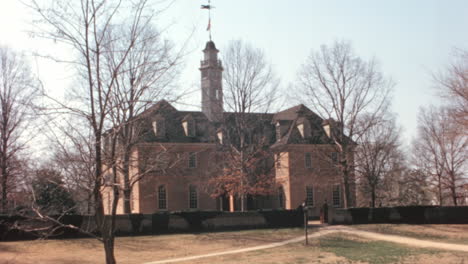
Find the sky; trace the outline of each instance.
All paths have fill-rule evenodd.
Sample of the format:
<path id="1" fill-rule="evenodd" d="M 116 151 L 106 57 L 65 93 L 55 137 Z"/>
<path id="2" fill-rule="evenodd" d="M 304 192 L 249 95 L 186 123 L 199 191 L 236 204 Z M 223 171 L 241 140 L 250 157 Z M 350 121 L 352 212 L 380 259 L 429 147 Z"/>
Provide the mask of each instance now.
<path id="1" fill-rule="evenodd" d="M 232 40 L 241 39 L 262 50 L 278 76 L 282 80 L 281 87 L 286 99 L 289 91 L 296 85 L 297 72 L 312 50 L 317 50 L 324 44 L 329 45 L 338 40 L 346 40 L 351 42 L 357 55 L 364 59 L 376 58 L 380 63 L 380 70 L 396 83 L 393 94 L 392 109 L 397 115 L 397 120 L 403 129 L 404 141 L 408 143 L 416 134 L 417 116 L 419 107 L 440 104 L 431 74 L 448 64 L 455 48 L 468 49 L 468 1 L 460 0 L 443 1 L 429 0 L 395 0 L 391 1 L 357 0 L 342 1 L 334 0 L 297 0 L 293 1 L 277 0 L 212 0 L 213 9 L 211 23 L 213 40 L 222 55 L 223 49 Z M 185 67 L 178 82 L 184 90 L 194 91 L 177 108 L 184 110 L 200 109 L 200 94 L 199 90 L 200 74 L 198 69 L 203 49 L 208 38 L 207 30 L 208 12 L 199 8 L 201 4 L 207 4 L 207 0 L 177 0 L 155 21 L 156 25 L 165 29 L 165 36 L 177 45 L 186 47 Z M 9 46 L 29 54 L 46 50 L 57 52 L 67 52 L 54 44 L 30 36 L 27 32 L 31 27 L 31 16 L 26 8 L 17 0 L 3 0 L 0 4 L 0 44 Z M 57 93 L 63 93 L 69 85 L 72 73 L 59 64 L 35 57 L 31 61 L 35 72 L 47 88 Z M 284 102 L 284 107 L 294 106 L 298 102 L 291 100 Z"/>

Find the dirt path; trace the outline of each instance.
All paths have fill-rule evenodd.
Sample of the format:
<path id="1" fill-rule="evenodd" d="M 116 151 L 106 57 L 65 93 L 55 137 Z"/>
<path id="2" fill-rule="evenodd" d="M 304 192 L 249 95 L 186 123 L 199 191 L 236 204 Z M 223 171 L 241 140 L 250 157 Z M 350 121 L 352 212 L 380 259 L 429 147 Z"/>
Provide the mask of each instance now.
<path id="1" fill-rule="evenodd" d="M 459 251 L 468 252 L 468 245 L 456 244 L 451 243 L 439 242 L 417 239 L 403 236 L 382 234 L 373 232 L 357 230 L 349 227 L 345 227 L 341 229 L 336 229 L 337 231 L 351 234 L 356 235 L 375 240 L 381 240 L 396 243 L 403 244 L 414 247 L 429 248 L 435 248 L 452 251 Z"/>
<path id="2" fill-rule="evenodd" d="M 435 248 L 452 251 L 459 251 L 468 252 L 468 245 L 455 244 L 416 239 L 402 236 L 383 234 L 365 231 L 357 230 L 353 228 L 342 226 L 330 226 L 321 228 L 316 232 L 308 235 L 308 238 L 314 238 L 333 233 L 340 232 L 364 237 L 375 240 L 380 240 L 403 244 L 414 247 L 431 248 Z M 296 243 L 304 240 L 303 236 L 279 242 L 258 246 L 233 250 L 218 252 L 207 254 L 163 260 L 144 263 L 147 264 L 154 264 L 173 263 L 178 262 L 225 255 L 241 253 L 272 248 L 286 245 L 292 243 Z"/>

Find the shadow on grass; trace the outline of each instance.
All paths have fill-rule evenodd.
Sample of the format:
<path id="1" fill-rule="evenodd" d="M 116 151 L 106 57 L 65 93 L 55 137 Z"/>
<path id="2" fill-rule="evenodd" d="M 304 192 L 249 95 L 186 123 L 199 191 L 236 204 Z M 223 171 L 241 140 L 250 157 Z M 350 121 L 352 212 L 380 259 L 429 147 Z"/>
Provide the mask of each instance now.
<path id="1" fill-rule="evenodd" d="M 11 245 L 10 246 L 7 242 L 3 242 L 1 243 L 0 244 L 0 252 L 9 252 L 11 253 L 18 252 L 17 248 L 15 246 Z"/>

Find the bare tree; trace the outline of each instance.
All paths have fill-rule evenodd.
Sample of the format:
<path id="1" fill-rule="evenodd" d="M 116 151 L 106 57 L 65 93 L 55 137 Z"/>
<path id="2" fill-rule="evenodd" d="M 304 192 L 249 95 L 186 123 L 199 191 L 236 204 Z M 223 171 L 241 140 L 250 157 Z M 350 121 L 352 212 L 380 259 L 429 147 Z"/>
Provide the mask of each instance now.
<path id="1" fill-rule="evenodd" d="M 444 198 L 446 191 L 451 199 L 453 204 L 457 206 L 457 193 L 460 187 L 466 180 L 466 174 L 468 142 L 466 135 L 457 132 L 457 125 L 450 117 L 450 112 L 443 108 L 437 109 L 432 108 L 428 110 L 421 109 L 418 120 L 418 134 L 413 143 L 413 154 L 414 163 L 430 177 L 430 181 L 434 184 L 440 205 L 444 204 Z"/>
<path id="2" fill-rule="evenodd" d="M 76 101 L 64 103 L 57 99 L 48 97 L 55 103 L 55 107 L 87 120 L 92 132 L 92 136 L 94 140 L 92 149 L 94 160 L 93 191 L 95 219 L 105 251 L 106 263 L 116 263 L 114 252 L 114 243 L 115 215 L 120 193 L 116 170 L 116 160 L 110 161 L 111 166 L 105 166 L 102 145 L 103 133 L 112 126 L 110 113 L 115 106 L 112 100 L 118 85 L 120 76 L 131 53 L 133 48 L 138 47 L 138 43 L 145 39 L 146 28 L 149 27 L 157 14 L 148 0 L 128 1 L 111 0 L 49 1 L 42 3 L 33 0 L 30 6 L 38 17 L 36 24 L 37 28 L 34 34 L 40 37 L 46 38 L 68 46 L 77 55 L 75 59 L 52 58 L 58 61 L 67 62 L 74 66 L 80 84 L 75 95 Z M 103 197 L 101 191 L 104 182 L 104 175 L 110 172 L 114 175 L 112 190 L 114 199 L 112 203 L 111 217 L 106 217 L 104 212 Z M 122 28 L 126 35 L 113 34 L 117 28 Z M 107 59 L 114 54 L 112 63 Z M 114 140 L 112 145 L 115 150 L 116 141 Z M 114 150 L 111 157 L 116 157 Z"/>
<path id="3" fill-rule="evenodd" d="M 143 131 L 137 116 L 145 110 L 156 101 L 163 99 L 170 100 L 176 100 L 172 84 L 178 71 L 178 64 L 181 58 L 181 53 L 175 54 L 173 45 L 169 41 L 162 39 L 161 33 L 151 26 L 147 26 L 142 33 L 142 37 L 130 50 L 122 66 L 113 91 L 111 101 L 114 107 L 110 113 L 114 131 L 110 134 L 116 136 L 120 146 L 118 155 L 120 162 L 118 172 L 122 174 L 123 178 L 124 213 L 131 213 L 130 203 L 132 184 L 138 181 L 143 175 L 134 175 L 132 180 L 130 175 L 131 153 L 135 144 L 140 141 Z M 110 72 L 119 61 L 119 56 L 114 53 L 109 53 L 106 59 Z M 111 50 L 120 50 L 130 40 L 124 38 L 119 42 L 111 43 L 115 46 Z M 126 36 L 125 31 L 118 31 L 117 35 Z"/>
<path id="4" fill-rule="evenodd" d="M 390 100 L 389 96 L 393 86 L 393 82 L 385 77 L 379 70 L 378 63 L 373 59 L 365 62 L 355 54 L 349 42 L 338 41 L 329 46 L 323 45 L 319 51 L 312 52 L 300 70 L 298 77 L 301 89 L 298 94 L 302 101 L 306 100 L 313 109 L 324 118 L 333 119 L 335 127 L 331 129 L 332 138 L 335 143 L 336 151 L 340 153 L 338 163 L 340 168 L 344 190 L 344 207 L 352 206 L 354 169 L 352 153 L 355 145 L 366 131 L 374 125 L 378 117 L 385 113 Z M 366 119 L 362 120 L 365 115 Z"/>
<path id="5" fill-rule="evenodd" d="M 95 168 L 93 146 L 94 139 L 88 126 L 81 127 L 74 122 L 71 124 L 69 122 L 62 126 L 54 126 L 51 131 L 60 131 L 49 138 L 55 148 L 51 163 L 55 165 L 62 173 L 64 183 L 72 193 L 74 199 L 77 203 L 77 210 L 83 214 L 91 215 L 94 211 L 93 189 Z"/>
<path id="6" fill-rule="evenodd" d="M 0 174 L 1 206 L 0 211 L 5 212 L 8 208 L 9 195 L 14 192 L 20 176 L 23 172 L 21 160 L 21 151 L 25 149 L 27 142 L 31 135 L 28 130 L 31 124 L 32 108 L 32 101 L 37 95 L 38 83 L 33 76 L 27 62 L 23 56 L 6 47 L 0 46 Z"/>
<path id="7" fill-rule="evenodd" d="M 270 109 L 275 101 L 279 82 L 262 51 L 240 40 L 235 40 L 230 42 L 223 55 L 224 68 L 223 79 L 225 104 L 229 113 L 225 113 L 223 123 L 224 138 L 223 142 L 228 154 L 226 154 L 222 176 L 212 179 L 218 183 L 222 182 L 225 191 L 231 195 L 240 197 L 241 203 L 241 211 L 245 210 L 245 199 L 247 194 L 264 194 L 265 187 L 270 183 L 268 175 L 271 175 L 266 159 L 271 159 L 272 155 L 268 153 L 269 139 L 264 137 L 264 125 L 268 126 L 271 120 L 265 113 Z"/>
<path id="8" fill-rule="evenodd" d="M 391 118 L 386 120 L 384 119 L 365 131 L 361 137 L 360 143 L 356 148 L 355 157 L 356 165 L 356 171 L 360 184 L 361 191 L 370 196 L 369 198 L 371 207 L 376 207 L 376 199 L 382 200 L 384 194 L 385 195 L 383 183 L 385 178 L 399 170 L 402 170 L 400 145 L 399 141 L 400 135 L 399 130 L 396 126 L 395 121 Z M 369 122 L 365 119 L 365 123 Z"/>
<path id="9" fill-rule="evenodd" d="M 433 193 L 431 189 L 431 183 L 429 182 L 429 178 L 423 171 L 416 169 L 407 169 L 402 171 L 401 177 L 398 180 L 399 186 L 398 195 L 394 205 L 430 205 L 434 201 L 433 197 Z"/>
<path id="10" fill-rule="evenodd" d="M 449 105 L 450 113 L 456 122 L 460 124 L 466 132 L 468 129 L 468 51 L 464 50 L 457 50 L 454 54 L 454 60 L 445 70 L 434 75 L 434 79 L 439 88 L 442 96 L 448 101 Z"/>

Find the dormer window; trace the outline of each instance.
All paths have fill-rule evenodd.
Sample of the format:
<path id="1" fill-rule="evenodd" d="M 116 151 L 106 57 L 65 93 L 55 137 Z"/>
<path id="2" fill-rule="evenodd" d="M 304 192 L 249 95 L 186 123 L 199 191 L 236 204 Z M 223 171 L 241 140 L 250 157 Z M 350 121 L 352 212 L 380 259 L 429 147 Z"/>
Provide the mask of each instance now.
<path id="1" fill-rule="evenodd" d="M 194 137 L 196 134 L 196 128 L 194 120 L 184 120 L 182 123 L 183 128 L 184 130 L 185 136 L 192 137 Z"/>
<path id="2" fill-rule="evenodd" d="M 331 131 L 330 124 L 327 124 L 323 126 L 324 129 L 327 136 L 330 137 L 331 137 Z"/>
<path id="3" fill-rule="evenodd" d="M 300 132 L 302 138 L 305 138 L 304 124 L 300 124 L 298 125 L 297 126 L 297 127 L 299 131 L 299 134 Z"/>
<path id="4" fill-rule="evenodd" d="M 280 122 L 277 122 L 276 125 L 276 137 L 277 141 L 280 141 L 282 135 L 281 134 L 281 126 Z"/>
<path id="5" fill-rule="evenodd" d="M 165 123 L 164 119 L 160 119 L 158 120 L 154 120 L 152 123 L 153 131 L 155 135 L 155 136 L 160 137 L 165 136 Z"/>
<path id="6" fill-rule="evenodd" d="M 223 132 L 222 131 L 218 131 L 217 134 L 218 142 L 221 144 L 223 144 Z"/>
<path id="7" fill-rule="evenodd" d="M 309 138 L 311 135 L 311 127 L 309 122 L 307 118 L 301 117 L 300 119 L 299 117 L 297 124 L 297 128 L 300 134 L 303 139 Z"/>

